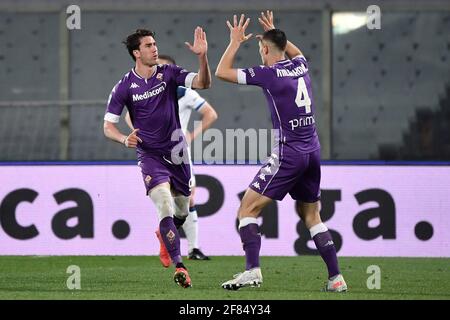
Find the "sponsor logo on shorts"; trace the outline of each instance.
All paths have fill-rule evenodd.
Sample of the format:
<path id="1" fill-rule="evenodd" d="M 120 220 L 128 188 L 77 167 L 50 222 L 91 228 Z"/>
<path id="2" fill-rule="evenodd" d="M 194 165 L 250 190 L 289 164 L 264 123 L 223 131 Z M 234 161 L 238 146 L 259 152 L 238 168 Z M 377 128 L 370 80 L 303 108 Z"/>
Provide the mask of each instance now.
<path id="1" fill-rule="evenodd" d="M 152 178 L 150 175 L 147 175 L 145 178 L 145 182 L 148 186 Z"/>
<path id="2" fill-rule="evenodd" d="M 259 182 L 255 181 L 257 182 L 255 182 L 252 184 L 256 189 L 260 190 L 260 186 Z"/>
<path id="3" fill-rule="evenodd" d="M 268 167 L 264 167 L 263 169 L 267 174 L 271 174 L 272 173 L 271 170 L 270 166 L 266 166 Z"/>
<path id="4" fill-rule="evenodd" d="M 260 179 L 264 181 L 266 181 L 265 176 L 264 172 L 263 174 L 262 172 L 259 176 L 259 180 Z"/>
<path id="5" fill-rule="evenodd" d="M 168 230 L 170 231 L 166 234 L 166 237 L 170 243 L 170 244 L 174 244 L 173 243 L 175 239 L 175 235 L 173 231 L 172 230 Z"/>

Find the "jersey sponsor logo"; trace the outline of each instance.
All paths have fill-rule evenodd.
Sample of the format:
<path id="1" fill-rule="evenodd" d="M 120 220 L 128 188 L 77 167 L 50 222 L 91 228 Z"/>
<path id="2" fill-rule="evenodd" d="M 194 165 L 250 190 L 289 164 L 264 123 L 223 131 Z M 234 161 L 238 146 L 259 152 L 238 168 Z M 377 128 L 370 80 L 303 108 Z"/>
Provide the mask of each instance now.
<path id="1" fill-rule="evenodd" d="M 133 102 L 145 100 L 155 96 L 159 94 L 164 91 L 166 87 L 166 84 L 167 83 L 163 82 L 158 85 L 147 91 L 143 94 L 133 94 L 132 99 L 133 97 Z"/>
<path id="2" fill-rule="evenodd" d="M 303 63 L 301 65 L 291 70 L 285 69 L 276 69 L 277 73 L 277 77 L 288 77 L 288 76 L 292 77 L 296 77 L 304 75 L 308 70 Z"/>
<path id="3" fill-rule="evenodd" d="M 291 125 L 291 130 L 293 130 L 298 127 L 302 127 L 314 125 L 315 123 L 315 119 L 313 114 L 312 116 L 308 116 L 300 117 L 299 119 L 295 119 L 289 120 L 289 122 Z"/>
<path id="4" fill-rule="evenodd" d="M 255 77 L 255 73 L 253 69 L 254 68 L 249 68 L 248 70 L 250 74 L 251 77 Z"/>
<path id="5" fill-rule="evenodd" d="M 130 85 L 131 86 L 129 87 L 134 89 L 135 88 L 139 88 L 139 86 L 134 82 Z"/>

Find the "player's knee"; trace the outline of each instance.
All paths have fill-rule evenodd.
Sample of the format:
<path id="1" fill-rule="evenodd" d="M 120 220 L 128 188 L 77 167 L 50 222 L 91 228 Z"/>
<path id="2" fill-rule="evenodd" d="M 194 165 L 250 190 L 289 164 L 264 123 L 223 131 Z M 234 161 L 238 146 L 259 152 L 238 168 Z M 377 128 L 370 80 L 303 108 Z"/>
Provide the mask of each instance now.
<path id="1" fill-rule="evenodd" d="M 190 197 L 182 196 L 176 196 L 178 197 L 174 197 L 175 207 L 175 216 L 181 219 L 184 219 L 188 217 L 189 213 L 189 207 Z"/>
<path id="2" fill-rule="evenodd" d="M 174 205 L 172 196 L 169 189 L 162 187 L 155 187 L 149 194 L 156 208 L 158 216 L 160 221 L 166 217 L 173 217 L 174 213 Z"/>
<path id="3" fill-rule="evenodd" d="M 238 216 L 239 218 L 250 217 L 257 217 L 260 213 L 262 209 L 262 207 L 254 203 L 246 203 L 242 202 L 239 208 L 238 212 Z"/>

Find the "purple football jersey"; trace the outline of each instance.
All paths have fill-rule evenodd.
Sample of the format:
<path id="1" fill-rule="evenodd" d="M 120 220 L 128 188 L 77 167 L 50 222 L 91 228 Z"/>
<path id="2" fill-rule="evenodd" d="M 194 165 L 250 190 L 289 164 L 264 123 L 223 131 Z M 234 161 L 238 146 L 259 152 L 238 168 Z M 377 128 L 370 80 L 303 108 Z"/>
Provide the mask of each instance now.
<path id="1" fill-rule="evenodd" d="M 314 106 L 311 86 L 311 82 L 308 71 L 308 65 L 306 59 L 302 56 L 297 56 L 291 60 L 287 59 L 278 62 L 272 66 L 268 67 L 263 65 L 245 69 L 238 69 L 238 84 L 256 85 L 262 88 L 267 100 L 271 114 L 273 128 L 279 130 L 279 142 L 290 145 L 294 149 L 302 153 L 309 153 L 319 149 L 320 145 L 316 129 L 314 113 Z"/>
<path id="2" fill-rule="evenodd" d="M 138 136 L 142 139 L 142 143 L 138 143 L 137 148 L 138 153 L 166 154 L 170 154 L 171 151 L 184 137 L 181 132 L 181 127 L 179 118 L 178 107 L 177 86 L 191 87 L 195 74 L 175 65 L 158 65 L 155 73 L 150 78 L 146 79 L 139 76 L 133 69 L 129 72 L 116 84 L 111 93 L 108 100 L 105 120 L 115 123 L 119 122 L 120 116 L 125 106 L 128 108 L 131 120 L 134 127 L 139 129 Z M 176 139 L 172 139 L 172 134 L 177 130 Z"/>

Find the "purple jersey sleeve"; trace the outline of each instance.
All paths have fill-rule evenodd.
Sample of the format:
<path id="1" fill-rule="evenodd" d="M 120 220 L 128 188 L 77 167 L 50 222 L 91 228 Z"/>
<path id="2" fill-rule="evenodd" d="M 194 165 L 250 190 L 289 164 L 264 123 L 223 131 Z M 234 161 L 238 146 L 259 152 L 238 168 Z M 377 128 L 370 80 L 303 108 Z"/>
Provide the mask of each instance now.
<path id="1" fill-rule="evenodd" d="M 292 60 L 293 63 L 296 64 L 300 65 L 301 64 L 305 64 L 303 65 L 307 68 L 305 69 L 309 69 L 308 63 L 306 59 L 303 55 L 299 55 L 295 57 Z"/>
<path id="2" fill-rule="evenodd" d="M 187 71 L 187 70 L 177 65 L 169 65 L 169 68 L 173 74 L 176 82 L 177 86 L 183 86 L 187 88 L 191 88 L 193 80 L 197 74 L 197 73 Z"/>
<path id="3" fill-rule="evenodd" d="M 238 69 L 238 84 L 254 85 L 262 87 L 269 85 L 276 76 L 275 72 L 272 68 L 260 65 L 255 67 L 243 69 Z"/>
<path id="4" fill-rule="evenodd" d="M 123 79 L 117 83 L 112 90 L 107 103 L 107 108 L 104 120 L 115 123 L 118 123 L 123 109 L 127 102 L 127 89 Z"/>

